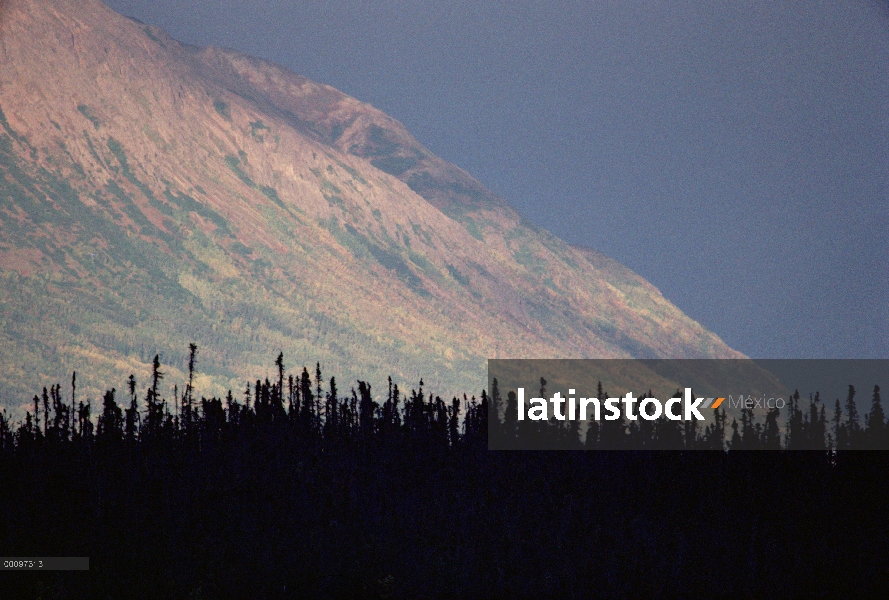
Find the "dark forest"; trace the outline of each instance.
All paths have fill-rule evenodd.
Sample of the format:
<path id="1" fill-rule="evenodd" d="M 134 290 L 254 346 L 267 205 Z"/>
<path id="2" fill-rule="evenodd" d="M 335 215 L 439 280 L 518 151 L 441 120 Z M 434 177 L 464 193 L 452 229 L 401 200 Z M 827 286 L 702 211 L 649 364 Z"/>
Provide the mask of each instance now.
<path id="1" fill-rule="evenodd" d="M 886 507 L 889 453 L 851 450 L 887 448 L 887 427 L 877 386 L 861 426 L 853 388 L 829 421 L 816 394 L 806 403 L 796 395 L 781 416 L 770 412 L 761 423 L 748 413 L 739 424 L 722 417 L 705 430 L 632 429 L 620 424 L 577 441 L 575 451 L 546 452 L 488 451 L 488 427 L 510 428 L 511 423 L 489 423 L 489 405 L 502 402 L 497 391 L 445 401 L 419 387 L 405 394 L 391 379 L 380 403 L 366 381 L 343 391 L 334 378 L 324 379 L 319 365 L 290 375 L 279 355 L 274 380 L 258 380 L 226 398 L 198 398 L 193 387 L 197 348 L 191 347 L 188 380 L 169 387 L 158 358 L 144 392 L 132 376 L 123 390 L 109 389 L 98 406 L 77 396 L 76 381 L 43 389 L 21 422 L 0 417 L 0 554 L 7 556 L 90 556 L 89 572 L 7 572 L 0 574 L 0 598 L 629 598 L 861 598 L 889 592 L 889 522 Z M 686 451 L 596 451 L 603 436 L 647 436 L 651 447 L 679 441 Z"/>

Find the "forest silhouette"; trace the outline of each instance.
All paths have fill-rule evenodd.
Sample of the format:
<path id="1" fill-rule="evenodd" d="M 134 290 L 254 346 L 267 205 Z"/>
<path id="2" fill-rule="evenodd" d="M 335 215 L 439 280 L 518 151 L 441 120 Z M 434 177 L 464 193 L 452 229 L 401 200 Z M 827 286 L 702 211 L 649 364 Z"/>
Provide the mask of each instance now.
<path id="1" fill-rule="evenodd" d="M 170 389 L 157 356 L 144 392 L 132 375 L 122 392 L 110 388 L 97 407 L 77 394 L 76 382 L 44 388 L 20 422 L 0 415 L 0 543 L 4 556 L 90 556 L 89 572 L 0 573 L 0 596 L 7 598 L 384 598 L 549 597 L 748 598 L 869 597 L 889 590 L 889 521 L 885 508 L 889 453 L 851 450 L 887 448 L 887 423 L 876 386 L 862 427 L 853 387 L 830 421 L 816 393 L 806 407 L 797 393 L 784 411 L 785 428 L 779 430 L 775 411 L 759 423 L 749 411 L 729 425 L 724 413 L 708 428 L 652 423 L 650 430 L 615 422 L 584 437 L 566 426 L 553 430 L 577 451 L 553 452 L 488 451 L 488 427 L 510 436 L 518 432 L 515 421 L 488 421 L 491 407 L 505 402 L 496 387 L 478 397 L 443 399 L 419 387 L 405 394 L 391 379 L 378 403 L 368 381 L 342 392 L 334 378 L 324 379 L 319 365 L 289 374 L 279 354 L 274 377 L 250 382 L 240 394 L 198 399 L 194 385 L 198 347 L 190 346 L 187 381 Z M 589 451 L 616 439 L 654 449 L 681 444 L 681 451 Z"/>

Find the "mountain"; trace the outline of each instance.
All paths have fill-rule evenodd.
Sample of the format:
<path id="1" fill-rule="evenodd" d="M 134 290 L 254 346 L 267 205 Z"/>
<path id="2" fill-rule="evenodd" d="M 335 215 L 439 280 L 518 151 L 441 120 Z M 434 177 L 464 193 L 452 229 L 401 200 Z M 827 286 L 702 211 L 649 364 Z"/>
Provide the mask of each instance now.
<path id="1" fill-rule="evenodd" d="M 596 251 L 573 247 L 525 220 L 465 172 L 428 152 L 400 123 L 371 106 L 270 63 L 223 49 L 194 47 L 177 42 L 157 28 L 118 15 L 98 0 L 0 0 L 0 357 L 0 404 L 20 406 L 41 387 L 78 375 L 78 391 L 95 398 L 107 385 L 121 387 L 131 372 L 144 388 L 153 356 L 160 353 L 169 386 L 182 382 L 190 341 L 199 344 L 197 389 L 204 394 L 243 390 L 246 378 L 270 371 L 280 350 L 288 367 L 321 363 L 326 375 L 337 375 L 343 387 L 362 377 L 381 387 L 388 375 L 404 386 L 416 385 L 421 376 L 438 394 L 478 393 L 484 384 L 487 357 L 737 357 L 742 356 L 682 313 L 641 277 Z"/>

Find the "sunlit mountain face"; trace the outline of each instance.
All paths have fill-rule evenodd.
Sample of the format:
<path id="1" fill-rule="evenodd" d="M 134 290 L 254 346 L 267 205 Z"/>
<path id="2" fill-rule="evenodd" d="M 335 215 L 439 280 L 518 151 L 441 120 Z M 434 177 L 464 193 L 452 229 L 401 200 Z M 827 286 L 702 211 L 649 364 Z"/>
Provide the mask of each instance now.
<path id="1" fill-rule="evenodd" d="M 38 387 L 66 380 L 77 370 L 79 391 L 95 397 L 107 386 L 122 386 L 130 373 L 145 383 L 155 354 L 160 354 L 169 383 L 183 380 L 190 342 L 199 345 L 196 389 L 206 394 L 243 389 L 246 378 L 268 369 L 281 351 L 288 366 L 319 364 L 342 382 L 368 380 L 381 390 L 389 375 L 408 388 L 421 378 L 439 394 L 478 394 L 485 385 L 486 358 L 631 357 L 741 357 L 670 303 L 647 281 L 600 253 L 572 246 L 527 222 L 465 172 L 428 152 L 401 124 L 371 106 L 267 62 L 218 48 L 198 48 L 178 43 L 159 29 L 119 16 L 98 0 L 3 0 L 0 9 L 0 404 L 16 407 L 27 403 Z"/>

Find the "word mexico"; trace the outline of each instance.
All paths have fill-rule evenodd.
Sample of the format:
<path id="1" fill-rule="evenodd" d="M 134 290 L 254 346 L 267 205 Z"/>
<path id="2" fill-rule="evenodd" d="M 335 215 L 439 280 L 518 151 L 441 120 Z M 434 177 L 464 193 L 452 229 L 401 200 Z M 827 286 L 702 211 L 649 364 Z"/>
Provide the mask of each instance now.
<path id="1" fill-rule="evenodd" d="M 557 392 L 548 400 L 538 397 L 529 399 L 526 413 L 525 388 L 519 387 L 517 391 L 518 413 L 517 417 L 520 422 L 526 419 L 541 421 L 549 420 L 549 406 L 552 405 L 552 416 L 559 421 L 598 420 L 616 421 L 623 417 L 631 421 L 642 419 L 652 421 L 663 417 L 676 421 L 706 420 L 700 409 L 717 409 L 726 398 L 693 398 L 692 388 L 685 388 L 684 398 L 674 397 L 663 403 L 656 398 L 650 397 L 636 398 L 630 392 L 621 398 L 608 398 L 603 400 L 596 397 L 588 398 L 575 398 L 575 389 L 569 389 L 567 399 Z"/>

